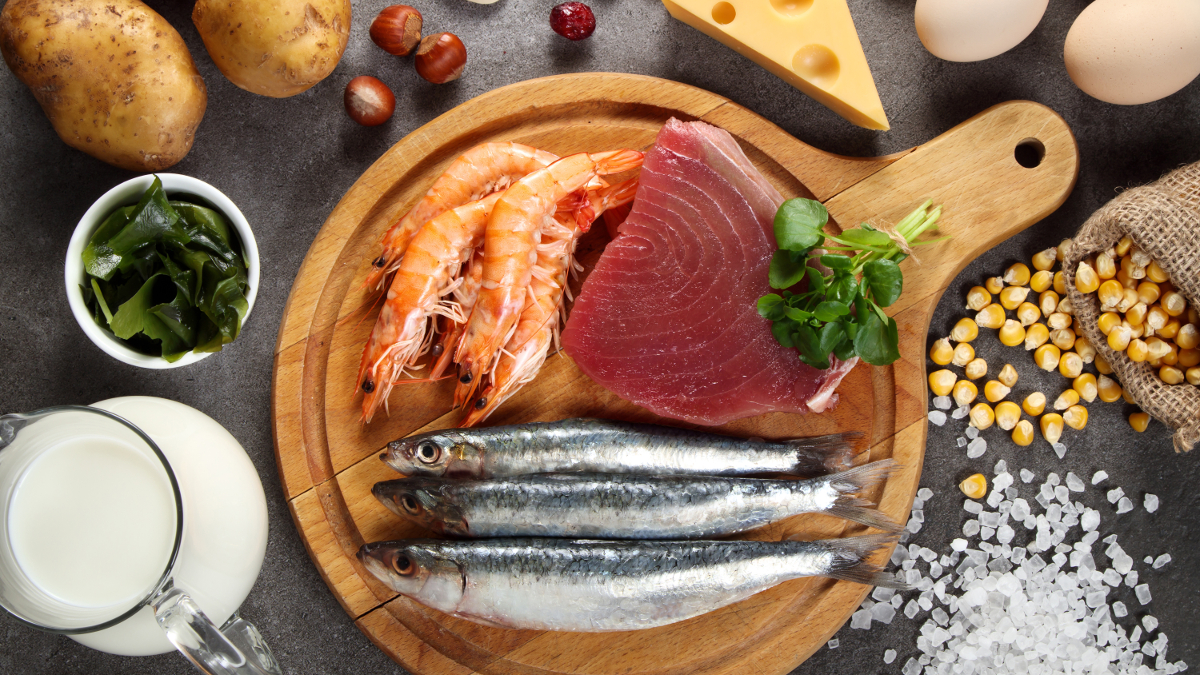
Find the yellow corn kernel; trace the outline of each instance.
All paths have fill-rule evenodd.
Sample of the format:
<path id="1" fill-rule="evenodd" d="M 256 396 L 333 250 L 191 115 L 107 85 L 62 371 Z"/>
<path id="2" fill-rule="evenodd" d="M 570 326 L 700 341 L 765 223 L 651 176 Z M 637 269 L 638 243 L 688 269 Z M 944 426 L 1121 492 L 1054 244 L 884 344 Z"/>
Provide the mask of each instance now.
<path id="1" fill-rule="evenodd" d="M 1058 442 L 1062 435 L 1064 422 L 1062 416 L 1056 413 L 1049 413 L 1042 416 L 1040 420 L 1040 425 L 1042 434 L 1045 439 L 1052 444 Z"/>
<path id="2" fill-rule="evenodd" d="M 975 358 L 965 366 L 965 376 L 970 380 L 977 380 L 987 375 L 987 364 L 985 360 L 981 358 Z"/>
<path id="3" fill-rule="evenodd" d="M 1084 373 L 1074 379 L 1071 387 L 1078 393 L 1082 401 L 1093 402 L 1096 398 L 1098 394 L 1098 383 L 1096 377 L 1090 373 Z"/>
<path id="4" fill-rule="evenodd" d="M 1150 418 L 1148 414 L 1144 412 L 1137 412 L 1139 413 L 1134 413 L 1129 416 L 1129 424 L 1134 430 L 1140 433 L 1144 432 L 1147 429 Z"/>
<path id="5" fill-rule="evenodd" d="M 1063 261 L 1069 248 L 1070 248 L 1073 242 L 1070 238 L 1062 240 L 1056 249 L 1056 260 L 1059 262 Z"/>
<path id="6" fill-rule="evenodd" d="M 1187 303 L 1183 295 L 1175 291 L 1169 291 L 1163 294 L 1160 304 L 1166 313 L 1172 317 L 1178 317 L 1186 311 Z"/>
<path id="7" fill-rule="evenodd" d="M 987 429 L 994 423 L 995 419 L 994 411 L 991 406 L 986 403 L 981 402 L 974 405 L 971 409 L 969 414 L 970 424 L 981 430 Z"/>
<path id="8" fill-rule="evenodd" d="M 987 479 L 981 474 L 976 473 L 961 482 L 959 487 L 963 494 L 972 499 L 983 499 L 987 493 Z"/>
<path id="9" fill-rule="evenodd" d="M 954 385 L 952 395 L 956 403 L 960 406 L 967 405 L 975 401 L 978 395 L 978 390 L 975 384 L 967 380 L 959 380 Z"/>
<path id="10" fill-rule="evenodd" d="M 1025 350 L 1033 350 L 1045 344 L 1049 338 L 1049 330 L 1044 324 L 1036 323 L 1028 327 L 1026 331 Z"/>
<path id="11" fill-rule="evenodd" d="M 1145 319 L 1145 323 L 1156 331 L 1161 330 L 1171 318 L 1160 305 L 1155 304 L 1148 307 L 1147 313 Z"/>
<path id="12" fill-rule="evenodd" d="M 1127 255 L 1122 257 L 1120 262 L 1121 270 L 1125 272 L 1131 278 L 1137 280 L 1145 278 L 1145 268 L 1137 265 L 1133 261 L 1131 257 Z"/>
<path id="13" fill-rule="evenodd" d="M 1194 385 L 1200 385 L 1200 367 L 1191 367 L 1186 369 L 1185 374 L 1185 378 L 1188 383 Z"/>
<path id="14" fill-rule="evenodd" d="M 1115 251 L 1118 256 L 1125 256 L 1129 251 L 1132 246 L 1132 240 L 1127 234 L 1119 241 L 1115 247 Z"/>
<path id="15" fill-rule="evenodd" d="M 1200 325 L 1200 312 L 1193 306 L 1189 306 L 1186 315 L 1187 321 L 1185 322 Z"/>
<path id="16" fill-rule="evenodd" d="M 953 357 L 954 348 L 951 346 L 948 338 L 943 338 L 934 342 L 930 352 L 930 358 L 935 364 L 944 366 L 950 364 Z"/>
<path id="17" fill-rule="evenodd" d="M 1061 299 L 1056 309 L 1056 313 L 1061 313 L 1073 317 L 1074 314 L 1073 307 L 1069 296 Z"/>
<path id="18" fill-rule="evenodd" d="M 1058 329 L 1051 332 L 1050 337 L 1050 342 L 1064 352 L 1073 348 L 1076 340 L 1076 335 L 1070 328 L 1065 329 Z"/>
<path id="19" fill-rule="evenodd" d="M 1131 249 L 1129 254 L 1134 265 L 1141 267 L 1147 267 L 1153 260 L 1149 254 L 1135 245 Z"/>
<path id="20" fill-rule="evenodd" d="M 1168 343 L 1168 347 L 1172 350 L 1166 354 L 1160 359 L 1162 365 L 1171 366 L 1176 366 L 1178 362 L 1178 358 L 1179 350 L 1174 344 Z"/>
<path id="21" fill-rule="evenodd" d="M 1055 266 L 1057 253 L 1056 248 L 1048 248 L 1033 255 L 1032 262 L 1034 269 L 1041 271 L 1049 271 Z"/>
<path id="22" fill-rule="evenodd" d="M 1093 362 L 1097 354 L 1095 349 L 1083 335 L 1076 338 L 1074 346 L 1074 351 L 1079 354 L 1084 364 L 1089 364 Z"/>
<path id="23" fill-rule="evenodd" d="M 1097 320 L 1097 325 L 1100 331 L 1107 336 L 1113 329 L 1121 324 L 1122 319 L 1116 312 L 1103 312 Z"/>
<path id="24" fill-rule="evenodd" d="M 1088 411 L 1083 405 L 1073 405 L 1064 412 L 1062 416 L 1065 424 L 1076 430 L 1082 429 L 1086 426 L 1088 417 Z"/>
<path id="25" fill-rule="evenodd" d="M 1161 360 L 1171 352 L 1171 345 L 1158 337 L 1151 337 L 1146 339 L 1147 351 L 1147 359 Z"/>
<path id="26" fill-rule="evenodd" d="M 1016 425 L 1020 419 L 1021 409 L 1016 403 L 1009 401 L 1004 401 L 997 404 L 995 408 L 996 423 L 998 427 L 1006 431 L 1011 431 Z"/>
<path id="27" fill-rule="evenodd" d="M 928 379 L 931 391 L 937 396 L 945 396 L 950 394 L 954 385 L 957 380 L 957 375 L 948 369 L 943 369 L 930 374 Z"/>
<path id="28" fill-rule="evenodd" d="M 1004 309 L 1009 310 L 1014 310 L 1024 302 L 1030 291 L 1029 288 L 1022 286 L 1008 286 L 1002 290 L 999 296 L 999 300 Z"/>
<path id="29" fill-rule="evenodd" d="M 986 383 L 984 389 L 984 396 L 990 402 L 995 403 L 1004 399 L 1010 393 L 1011 389 L 1003 384 L 996 380 L 991 380 Z"/>
<path id="30" fill-rule="evenodd" d="M 990 304 L 992 296 L 987 290 L 981 286 L 975 286 L 970 289 L 967 294 L 967 309 L 978 311 Z"/>
<path id="31" fill-rule="evenodd" d="M 1022 447 L 1029 446 L 1033 440 L 1034 428 L 1031 422 L 1027 420 L 1020 420 L 1016 425 L 1012 432 L 1012 439 L 1015 444 Z"/>
<path id="32" fill-rule="evenodd" d="M 1065 410 L 1074 405 L 1078 404 L 1080 397 L 1078 392 L 1074 389 L 1067 389 L 1057 398 L 1053 405 L 1054 410 L 1061 411 Z"/>
<path id="33" fill-rule="evenodd" d="M 1028 326 L 1038 321 L 1041 317 L 1041 311 L 1037 306 L 1029 302 L 1024 302 L 1016 309 L 1016 314 L 1018 319 L 1023 326 Z"/>
<path id="34" fill-rule="evenodd" d="M 1057 271 L 1054 276 L 1052 287 L 1055 292 L 1060 295 L 1067 294 L 1065 276 L 1062 271 Z"/>
<path id="35" fill-rule="evenodd" d="M 1123 299 L 1125 290 L 1119 281 L 1111 279 L 1103 282 L 1099 287 L 1097 293 L 1101 306 L 1102 310 L 1111 310 Z"/>
<path id="36" fill-rule="evenodd" d="M 1149 306 L 1157 302 L 1161 294 L 1159 285 L 1152 282 L 1146 281 L 1138 284 L 1136 289 L 1139 297 L 1139 301 Z"/>
<path id="37" fill-rule="evenodd" d="M 1041 293 L 1051 288 L 1053 281 L 1053 275 L 1050 271 L 1042 270 L 1033 274 L 1030 280 L 1030 289 L 1035 293 Z"/>
<path id="38" fill-rule="evenodd" d="M 1127 327 L 1122 325 L 1114 328 L 1108 333 L 1107 343 L 1112 350 L 1120 352 L 1124 351 L 1128 346 L 1132 337 L 1131 330 Z"/>
<path id="39" fill-rule="evenodd" d="M 1139 299 L 1136 290 L 1127 288 L 1123 290 L 1123 296 L 1116 306 L 1116 310 L 1123 313 L 1128 311 L 1139 302 Z"/>
<path id="40" fill-rule="evenodd" d="M 1002 305 L 995 303 L 991 303 L 978 312 L 974 321 L 979 327 L 997 329 L 1004 325 L 1006 319 L 1006 315 Z"/>
<path id="41" fill-rule="evenodd" d="M 1150 281 L 1157 283 L 1168 281 L 1169 277 L 1159 264 L 1155 261 L 1152 260 L 1146 267 L 1146 278 Z"/>
<path id="42" fill-rule="evenodd" d="M 1129 288 L 1136 289 L 1138 285 L 1138 280 L 1131 278 L 1124 269 L 1119 269 L 1117 273 L 1116 280 L 1120 282 L 1124 288 Z"/>
<path id="43" fill-rule="evenodd" d="M 1095 366 L 1098 372 L 1105 375 L 1109 375 L 1113 373 L 1113 370 L 1111 366 L 1101 354 L 1097 353 L 1095 356 L 1093 365 Z"/>
<path id="44" fill-rule="evenodd" d="M 1052 371 L 1057 368 L 1061 357 L 1061 352 L 1058 347 L 1051 344 L 1044 344 L 1036 349 L 1034 353 L 1034 359 L 1037 366 L 1047 371 Z"/>
<path id="45" fill-rule="evenodd" d="M 1047 324 L 1051 330 L 1057 330 L 1071 328 L 1073 321 L 1070 315 L 1060 312 L 1053 312 L 1047 318 Z"/>
<path id="46" fill-rule="evenodd" d="M 1182 383 L 1185 379 L 1183 373 L 1177 368 L 1165 365 L 1160 368 L 1158 372 L 1159 377 L 1164 383 L 1173 385 Z"/>
<path id="47" fill-rule="evenodd" d="M 1125 314 L 1125 320 L 1132 325 L 1136 325 L 1140 326 L 1144 324 L 1144 320 L 1147 313 L 1147 307 L 1145 303 L 1139 301 L 1139 302 L 1133 305 Z"/>
<path id="48" fill-rule="evenodd" d="M 1094 268 L 1085 261 L 1080 261 L 1075 273 L 1075 286 L 1078 291 L 1085 294 L 1095 292 L 1098 288 L 1100 284 L 1100 279 Z"/>
<path id="49" fill-rule="evenodd" d="M 1198 331 L 1195 324 L 1187 323 L 1182 325 L 1175 338 L 1176 345 L 1181 349 L 1196 349 L 1200 342 L 1200 331 Z"/>
<path id="50" fill-rule="evenodd" d="M 1136 405 L 1136 403 L 1133 399 L 1129 391 L 1122 389 L 1122 399 L 1127 403 L 1131 405 Z"/>
<path id="51" fill-rule="evenodd" d="M 978 325 L 972 319 L 964 317 L 958 321 L 952 330 L 950 338 L 956 342 L 969 342 L 975 339 L 978 335 Z"/>
<path id="52" fill-rule="evenodd" d="M 1177 365 L 1182 368 L 1189 369 L 1200 364 L 1200 349 L 1188 349 L 1179 351 Z"/>
<path id="53" fill-rule="evenodd" d="M 1146 327 L 1143 324 L 1135 326 L 1131 325 L 1128 321 L 1122 320 L 1121 326 L 1129 330 L 1131 339 L 1144 337 Z"/>
<path id="54" fill-rule="evenodd" d="M 985 289 L 992 294 L 998 294 L 1004 289 L 1004 282 L 1002 277 L 996 276 L 998 277 L 992 277 L 985 280 Z"/>
<path id="55" fill-rule="evenodd" d="M 964 367 L 975 358 L 975 350 L 969 343 L 960 343 L 954 349 L 951 363 L 956 366 Z"/>
<path id="56" fill-rule="evenodd" d="M 1149 357 L 1148 344 L 1140 339 L 1135 338 L 1130 340 L 1129 344 L 1125 351 L 1127 357 L 1131 361 L 1138 363 L 1146 361 Z"/>
<path id="57" fill-rule="evenodd" d="M 1000 329 L 998 336 L 1001 343 L 1006 346 L 1014 347 L 1023 343 L 1026 336 L 1026 329 L 1019 321 L 1008 319 Z"/>
<path id="58" fill-rule="evenodd" d="M 1044 394 L 1040 392 L 1033 392 L 1026 397 L 1022 404 L 1024 411 L 1031 416 L 1035 417 L 1039 415 L 1044 411 L 1046 404 L 1046 398 Z"/>
<path id="59" fill-rule="evenodd" d="M 1116 265 L 1112 257 L 1107 252 L 1096 255 L 1095 264 L 1095 274 L 1102 280 L 1108 280 L 1113 279 L 1116 275 L 1117 270 Z"/>
<path id="60" fill-rule="evenodd" d="M 1015 263 L 1006 270 L 1003 276 L 1003 281 L 1010 286 L 1024 286 L 1028 284 L 1031 277 L 1031 272 L 1028 266 L 1022 263 Z"/>
<path id="61" fill-rule="evenodd" d="M 1097 395 L 1100 400 L 1107 403 L 1115 402 L 1121 398 L 1122 389 L 1118 383 L 1112 379 L 1103 374 L 1099 376 L 1097 383 Z"/>
<path id="62" fill-rule="evenodd" d="M 1018 379 L 1018 374 L 1015 368 L 1010 364 L 1005 364 L 996 379 L 1009 388 L 1014 386 Z"/>
<path id="63" fill-rule="evenodd" d="M 1164 339 L 1170 340 L 1176 338 L 1181 326 L 1180 322 L 1176 319 L 1172 318 L 1167 321 L 1165 325 L 1155 331 L 1156 335 Z"/>
<path id="64" fill-rule="evenodd" d="M 1060 295 L 1053 291 L 1044 291 L 1039 296 L 1039 307 L 1042 313 L 1047 316 L 1055 312 L 1060 300 Z"/>

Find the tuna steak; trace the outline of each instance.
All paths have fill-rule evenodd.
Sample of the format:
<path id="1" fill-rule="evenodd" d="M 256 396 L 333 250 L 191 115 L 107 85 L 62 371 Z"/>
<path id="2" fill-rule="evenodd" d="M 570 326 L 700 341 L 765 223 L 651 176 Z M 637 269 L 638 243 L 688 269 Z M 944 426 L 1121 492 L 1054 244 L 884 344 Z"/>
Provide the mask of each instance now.
<path id="1" fill-rule="evenodd" d="M 777 344 L 770 331 L 770 322 L 756 314 L 756 299 L 769 292 L 768 267 L 774 250 L 773 217 L 784 198 L 760 175 L 728 132 L 701 122 L 684 123 L 672 119 L 663 127 L 645 161 L 633 209 L 583 285 L 561 338 L 565 349 L 588 376 L 615 393 L 662 416 L 710 426 L 768 412 L 822 412 L 838 400 L 834 389 L 858 359 L 820 371 L 801 362 L 796 351 Z"/>

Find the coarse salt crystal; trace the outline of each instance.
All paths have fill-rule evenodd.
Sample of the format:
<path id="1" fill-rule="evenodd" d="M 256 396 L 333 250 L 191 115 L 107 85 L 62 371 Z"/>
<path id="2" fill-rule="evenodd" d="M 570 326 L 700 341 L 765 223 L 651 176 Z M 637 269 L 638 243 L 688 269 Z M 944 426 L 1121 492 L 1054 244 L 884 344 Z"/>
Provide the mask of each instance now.
<path id="1" fill-rule="evenodd" d="M 997 475 L 1007 473 L 1007 464 L 1004 459 L 1000 459 L 994 466 L 993 473 Z"/>
<path id="2" fill-rule="evenodd" d="M 1081 492 L 1085 490 L 1085 485 L 1081 478 L 1072 472 L 1068 472 L 1066 479 L 1066 486 L 1073 492 Z"/>
<path id="3" fill-rule="evenodd" d="M 1132 500 L 1127 497 L 1122 497 L 1118 503 L 1116 513 L 1119 514 L 1123 514 L 1132 511 L 1134 507 Z"/>
<path id="4" fill-rule="evenodd" d="M 1117 487 L 1107 492 L 1106 498 L 1109 502 L 1114 504 L 1118 502 L 1124 495 L 1124 491 L 1121 487 Z"/>
<path id="5" fill-rule="evenodd" d="M 1159 503 L 1159 498 L 1153 494 L 1147 493 L 1144 498 L 1144 507 L 1147 512 L 1153 513 L 1158 509 Z"/>
<path id="6" fill-rule="evenodd" d="M 1142 623 L 1145 628 L 1147 632 L 1152 632 L 1157 629 L 1159 624 L 1158 620 L 1154 617 L 1150 615 L 1145 615 L 1142 620 Z"/>
<path id="7" fill-rule="evenodd" d="M 1169 553 L 1164 553 L 1154 560 L 1152 564 L 1152 569 L 1159 569 L 1166 565 L 1170 563 L 1172 559 Z"/>
<path id="8" fill-rule="evenodd" d="M 872 621 L 871 611 L 867 610 L 859 610 L 851 616 L 850 626 L 854 629 L 869 629 Z"/>
<path id="9" fill-rule="evenodd" d="M 966 450 L 967 457 L 971 459 L 975 459 L 985 454 L 987 447 L 987 443 L 983 438 L 977 437 L 968 444 Z"/>
<path id="10" fill-rule="evenodd" d="M 1138 578 L 1138 572 L 1134 570 L 1128 573 L 1125 577 L 1125 585 L 1128 587 L 1133 588 L 1137 586 Z"/>
<path id="11" fill-rule="evenodd" d="M 885 664 L 890 664 L 896 659 L 897 655 L 896 650 L 892 649 L 886 649 L 883 655 L 883 660 Z"/>
<path id="12" fill-rule="evenodd" d="M 973 440 L 979 436 L 979 430 L 975 427 L 971 426 L 967 427 L 964 433 L 967 438 Z"/>
<path id="13" fill-rule="evenodd" d="M 939 410 L 935 410 L 928 413 L 928 418 L 929 422 L 935 425 L 940 426 L 944 425 L 947 419 L 946 413 Z"/>
<path id="14" fill-rule="evenodd" d="M 964 437 L 956 437 L 956 443 L 957 447 L 965 447 L 969 441 Z"/>
<path id="15" fill-rule="evenodd" d="M 895 616 L 896 612 L 895 608 L 889 603 L 878 603 L 871 609 L 871 616 L 873 620 L 886 624 L 890 624 Z"/>
<path id="16" fill-rule="evenodd" d="M 932 498 L 935 494 L 930 488 L 926 487 L 921 487 L 917 493 L 917 497 L 923 501 L 927 501 Z"/>
<path id="17" fill-rule="evenodd" d="M 932 403 L 938 410 L 949 410 L 952 404 L 952 399 L 948 396 L 939 396 L 932 399 Z"/>
<path id="18" fill-rule="evenodd" d="M 1135 594 L 1141 605 L 1145 605 L 1151 602 L 1152 598 L 1150 590 L 1147 584 L 1140 584 L 1134 588 Z"/>
<path id="19" fill-rule="evenodd" d="M 956 419 L 960 419 L 964 418 L 968 416 L 970 410 L 969 406 L 964 406 L 957 407 L 951 414 L 951 418 Z"/>
<path id="20" fill-rule="evenodd" d="M 836 638 L 827 641 L 827 647 L 830 649 L 836 649 L 840 646 L 840 641 Z"/>
<path id="21" fill-rule="evenodd" d="M 1112 612 L 1115 617 L 1120 618 L 1127 616 L 1128 612 L 1127 608 L 1123 602 L 1117 601 L 1112 604 Z"/>
<path id="22" fill-rule="evenodd" d="M 961 552 L 967 548 L 968 543 L 965 539 L 957 538 L 951 541 L 951 547 L 952 550 Z"/>
<path id="23" fill-rule="evenodd" d="M 1020 472 L 1020 477 L 1024 483 L 1029 483 L 1033 481 L 1036 476 L 1032 471 L 1023 468 Z"/>
<path id="24" fill-rule="evenodd" d="M 1063 459 L 1065 456 L 1067 450 L 1067 446 L 1060 442 L 1056 442 L 1052 444 L 1052 448 L 1055 453 L 1059 459 Z"/>
<path id="25" fill-rule="evenodd" d="M 1091 485 L 1096 485 L 1108 478 L 1108 473 L 1102 470 L 1098 470 L 1093 476 L 1091 480 Z"/>

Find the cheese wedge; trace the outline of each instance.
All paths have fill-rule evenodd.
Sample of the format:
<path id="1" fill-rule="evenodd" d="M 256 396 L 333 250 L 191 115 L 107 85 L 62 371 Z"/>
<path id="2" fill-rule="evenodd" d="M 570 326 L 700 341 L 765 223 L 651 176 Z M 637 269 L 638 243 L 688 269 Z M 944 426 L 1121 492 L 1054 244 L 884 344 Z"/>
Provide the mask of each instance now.
<path id="1" fill-rule="evenodd" d="M 671 15 L 732 48 L 815 99 L 852 123 L 869 129 L 887 130 L 889 126 L 847 5 L 845 0 L 662 0 Z"/>

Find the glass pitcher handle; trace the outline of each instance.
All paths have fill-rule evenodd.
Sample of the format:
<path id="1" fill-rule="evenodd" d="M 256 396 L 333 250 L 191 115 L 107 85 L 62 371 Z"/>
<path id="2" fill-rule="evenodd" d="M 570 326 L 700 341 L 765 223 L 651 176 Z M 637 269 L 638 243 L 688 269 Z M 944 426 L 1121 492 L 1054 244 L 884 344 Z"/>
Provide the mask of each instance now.
<path id="1" fill-rule="evenodd" d="M 172 644 L 201 671 L 209 675 L 283 675 L 280 667 L 257 629 L 235 614 L 221 630 L 208 619 L 192 599 L 169 582 L 150 603 L 158 623 Z"/>

